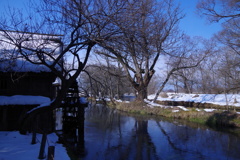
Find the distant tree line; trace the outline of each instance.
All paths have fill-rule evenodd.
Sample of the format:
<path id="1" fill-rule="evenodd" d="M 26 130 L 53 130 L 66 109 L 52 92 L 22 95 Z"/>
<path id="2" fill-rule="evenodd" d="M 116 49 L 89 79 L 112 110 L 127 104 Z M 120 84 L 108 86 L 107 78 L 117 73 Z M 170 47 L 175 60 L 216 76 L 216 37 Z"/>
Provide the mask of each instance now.
<path id="1" fill-rule="evenodd" d="M 131 85 L 127 79 L 124 70 L 119 66 L 121 65 L 114 65 L 109 63 L 109 60 L 107 65 L 106 65 L 99 63 L 88 65 L 84 70 L 84 71 L 79 78 L 79 83 L 80 91 L 82 91 L 85 95 L 100 99 L 104 98 L 108 98 L 112 100 L 115 98 L 118 99 L 123 98 L 121 97 L 125 94 L 135 93 Z"/>

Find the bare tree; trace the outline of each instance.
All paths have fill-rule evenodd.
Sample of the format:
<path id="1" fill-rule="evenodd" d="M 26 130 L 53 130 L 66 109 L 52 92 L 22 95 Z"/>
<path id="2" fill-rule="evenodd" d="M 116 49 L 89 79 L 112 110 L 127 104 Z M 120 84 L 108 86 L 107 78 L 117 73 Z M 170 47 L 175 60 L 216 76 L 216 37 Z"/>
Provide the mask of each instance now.
<path id="1" fill-rule="evenodd" d="M 224 57 L 220 68 L 222 74 L 224 70 L 225 75 L 221 74 L 225 78 L 225 82 L 228 82 L 232 84 L 239 84 L 239 80 L 237 80 L 236 73 L 237 72 L 240 65 L 238 60 L 240 55 L 240 45 L 239 41 L 240 33 L 240 4 L 239 0 L 213 0 L 203 1 L 204 0 L 200 1 L 197 7 L 199 11 L 200 14 L 205 15 L 210 22 L 222 22 L 223 30 L 214 36 L 221 43 L 219 49 L 220 47 L 220 54 L 222 55 L 228 55 L 226 56 L 222 56 Z M 232 88 L 233 87 L 231 84 L 231 88 L 229 85 L 227 88 L 233 90 L 238 90 L 238 87 Z M 226 46 L 222 48 L 222 44 Z M 234 79 L 235 82 L 231 81 Z M 222 53 L 223 50 L 225 54 Z M 225 87 L 223 88 L 226 88 L 226 84 Z M 225 76 L 228 75 L 228 77 Z"/>
<path id="2" fill-rule="evenodd" d="M 163 82 L 160 86 L 157 92 L 153 101 L 156 101 L 160 93 L 164 88 L 165 86 L 172 77 L 176 79 L 179 86 L 182 80 L 183 83 L 183 87 L 185 91 L 190 92 L 192 91 L 193 83 L 193 77 L 192 73 L 194 73 L 194 68 L 195 68 L 207 57 L 209 52 L 210 52 L 209 49 L 202 50 L 199 44 L 198 43 L 202 40 L 195 37 L 194 39 L 189 37 L 190 36 L 182 36 L 181 42 L 180 40 L 175 47 L 165 51 L 167 59 L 166 63 L 167 65 L 167 73 Z"/>
<path id="3" fill-rule="evenodd" d="M 145 98 L 147 98 L 147 88 L 150 81 L 155 72 L 154 68 L 158 62 L 159 56 L 163 53 L 163 49 L 168 47 L 174 43 L 175 39 L 178 34 L 177 26 L 179 21 L 182 17 L 179 7 L 171 0 L 163 0 L 159 1 L 155 0 L 135 0 L 133 1 L 127 1 L 124 3 L 125 9 L 121 14 L 112 16 L 105 12 L 102 13 L 108 16 L 113 28 L 119 29 L 119 33 L 113 36 L 106 41 L 97 41 L 98 45 L 104 49 L 102 50 L 99 49 L 98 53 L 109 57 L 118 61 L 124 69 L 126 73 L 128 79 L 131 84 L 135 89 L 137 94 L 136 100 L 142 101 Z M 104 50 L 108 51 L 107 55 Z"/>
<path id="4" fill-rule="evenodd" d="M 221 79 L 218 73 L 218 69 L 220 60 L 220 56 L 216 53 L 211 53 L 211 55 L 207 57 L 209 58 L 204 59 L 203 63 L 200 64 L 197 68 L 197 75 L 194 76 L 198 77 L 197 82 L 197 91 L 200 93 L 220 93 L 222 89 L 221 88 Z"/>
<path id="5" fill-rule="evenodd" d="M 113 98 L 117 98 L 119 99 L 123 94 L 131 91 L 131 89 L 130 84 L 126 80 L 126 76 L 122 68 L 121 68 L 116 65 L 110 64 L 109 60 L 107 60 L 108 64 L 92 64 L 87 66 L 85 70 L 88 72 L 88 76 L 83 76 L 81 77 L 81 81 L 85 82 L 85 84 L 83 88 L 90 88 L 91 86 L 91 95 L 95 97 L 101 98 L 108 97 L 112 100 Z"/>
<path id="6" fill-rule="evenodd" d="M 240 34 L 240 17 L 237 18 L 233 19 L 232 19 L 227 22 L 223 24 L 223 28 L 224 28 L 222 31 L 215 35 L 215 38 L 222 44 L 223 44 L 233 51 L 232 53 L 234 54 L 238 54 L 239 57 L 240 55 L 240 44 L 239 40 Z"/>
<path id="7" fill-rule="evenodd" d="M 230 19 L 239 18 L 240 14 L 240 9 L 239 11 L 240 5 L 239 0 L 200 0 L 197 6 L 199 13 L 205 16 L 207 16 L 208 20 L 212 22 L 218 22 L 221 20 L 225 19 L 229 20 Z"/>
<path id="8" fill-rule="evenodd" d="M 239 92 L 240 88 L 240 73 L 239 69 L 240 65 L 240 57 L 238 54 L 234 54 L 232 50 L 227 47 L 225 48 L 221 48 L 221 62 L 218 68 L 218 73 L 220 78 L 221 77 L 223 83 L 222 84 L 222 92 L 226 93 L 233 92 Z"/>
<path id="9" fill-rule="evenodd" d="M 36 65 L 43 65 L 48 68 L 61 79 L 61 88 L 58 95 L 51 105 L 51 109 L 58 107 L 65 96 L 68 89 L 79 75 L 87 63 L 90 52 L 95 45 L 97 41 L 101 41 L 116 33 L 108 27 L 109 21 L 102 13 L 103 7 L 99 1 L 77 0 L 45 0 L 38 4 L 32 4 L 30 9 L 34 9 L 28 15 L 24 15 L 20 10 L 14 9 L 10 10 L 9 14 L 5 15 L 1 18 L 0 28 L 2 40 L 5 43 L 10 44 L 14 50 L 15 50 L 19 57 Z M 113 14 L 122 7 L 120 5 L 117 9 L 108 9 Z M 47 108 L 43 108 L 33 111 L 35 112 L 43 111 Z M 68 62 L 68 64 L 66 63 L 62 65 L 63 62 Z"/>
<path id="10" fill-rule="evenodd" d="M 203 1 L 203 0 L 198 3 L 197 8 L 199 12 L 199 14 L 206 16 L 207 19 L 211 22 L 219 22 L 219 20 L 222 24 L 223 30 L 215 36 L 219 41 L 220 42 L 232 49 L 232 50 L 238 54 L 240 54 L 240 49 L 239 51 L 240 46 L 239 42 L 240 30 L 240 4 L 239 0 L 211 0 Z"/>
<path id="11" fill-rule="evenodd" d="M 148 86 L 148 92 L 147 92 L 149 95 L 154 94 L 157 92 L 158 86 L 159 86 L 161 81 L 161 77 L 157 74 L 157 71 L 153 76 L 153 77 L 150 82 Z"/>

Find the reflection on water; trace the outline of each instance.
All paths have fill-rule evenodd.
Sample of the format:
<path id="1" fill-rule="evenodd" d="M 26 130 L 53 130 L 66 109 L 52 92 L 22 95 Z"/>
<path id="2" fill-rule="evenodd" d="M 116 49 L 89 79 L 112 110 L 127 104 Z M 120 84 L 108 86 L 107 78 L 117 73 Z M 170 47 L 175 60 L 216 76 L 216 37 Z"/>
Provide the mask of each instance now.
<path id="1" fill-rule="evenodd" d="M 90 160 L 104 159 L 109 160 L 135 160 L 180 160 L 227 160 L 227 159 L 231 160 L 240 159 L 240 137 L 225 133 L 214 131 L 207 129 L 193 128 L 183 125 L 162 120 L 156 120 L 152 118 L 145 118 L 141 116 L 134 117 L 125 115 L 118 112 L 99 105 L 96 106 L 88 107 L 85 113 L 85 143 L 86 155 L 81 159 Z"/>

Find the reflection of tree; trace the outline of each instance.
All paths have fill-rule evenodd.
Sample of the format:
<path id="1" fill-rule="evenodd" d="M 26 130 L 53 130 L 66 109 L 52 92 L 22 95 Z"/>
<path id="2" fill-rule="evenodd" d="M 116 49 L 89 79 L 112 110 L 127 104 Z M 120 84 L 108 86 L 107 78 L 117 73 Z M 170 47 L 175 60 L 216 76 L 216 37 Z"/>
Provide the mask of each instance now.
<path id="1" fill-rule="evenodd" d="M 180 126 L 175 126 L 174 129 L 171 129 L 171 133 L 176 134 L 182 134 L 178 138 L 173 140 L 170 136 L 164 129 L 164 128 L 159 121 L 156 121 L 157 126 L 158 126 L 161 131 L 166 137 L 167 140 L 169 144 L 174 150 L 179 152 L 182 153 L 192 154 L 196 157 L 201 158 L 205 158 L 203 154 L 200 151 L 192 149 L 192 150 L 187 147 L 189 138 L 192 134 L 189 134 L 188 129 L 188 127 L 184 127 L 184 130 L 182 130 L 181 131 Z M 183 146 L 179 146 L 179 144 L 183 144 L 183 145 L 188 148 L 183 149 L 185 148 Z M 171 128 L 169 124 L 168 126 L 170 128 Z"/>
<path id="2" fill-rule="evenodd" d="M 186 126 L 181 126 L 166 122 L 165 123 L 157 121 L 156 122 L 156 123 L 160 130 L 166 138 L 166 139 L 168 143 L 171 147 L 174 150 L 178 153 L 181 153 L 181 156 L 185 156 L 192 155 L 197 159 L 218 159 L 221 157 L 229 157 L 229 159 L 234 158 L 238 159 L 240 154 L 236 155 L 237 152 L 238 154 L 239 146 L 237 143 L 239 143 L 239 139 L 231 135 L 227 135 L 223 133 L 214 131 L 207 129 L 194 129 L 190 127 Z M 216 155 L 211 155 L 210 153 L 214 153 Z"/>
<path id="3" fill-rule="evenodd" d="M 94 133 L 90 132 L 89 147 L 89 152 L 85 159 L 107 159 L 132 160 L 164 159 L 172 157 L 186 159 L 192 157 L 195 159 L 211 159 L 225 157 L 229 156 L 231 158 L 239 158 L 238 152 L 235 150 L 239 149 L 239 140 L 221 133 L 203 129 L 194 129 L 190 127 L 161 121 L 150 121 L 141 116 L 130 117 L 127 113 L 123 114 L 109 109 L 102 106 L 94 106 L 96 107 L 86 109 L 86 121 L 89 123 L 91 128 Z M 89 112 L 89 110 L 95 112 L 94 114 Z M 88 136 L 88 132 L 84 135 Z M 154 126 L 151 126 L 153 122 Z"/>
<path id="4" fill-rule="evenodd" d="M 117 130 L 120 132 L 121 132 L 121 129 L 119 128 L 121 123 L 125 123 L 124 119 L 119 118 L 121 117 L 118 112 L 115 111 L 117 110 L 107 108 L 103 105 L 96 105 L 94 106 L 89 106 L 85 111 L 85 116 L 88 121 L 93 123 L 97 123 L 96 127 L 99 129 L 104 131 Z"/>
<path id="5" fill-rule="evenodd" d="M 131 136 L 131 139 L 127 145 L 127 146 L 122 152 L 120 155 L 119 159 L 128 159 L 133 158 L 131 154 L 136 153 L 134 159 L 139 160 L 146 159 L 159 159 L 157 156 L 156 152 L 156 148 L 148 132 L 148 120 L 136 119 L 133 132 L 132 131 L 133 136 Z"/>
<path id="6" fill-rule="evenodd" d="M 156 150 L 155 146 L 152 141 L 151 138 L 148 133 L 148 121 L 141 120 L 137 120 L 135 124 L 136 130 L 137 140 L 137 144 L 136 159 L 140 160 L 141 159 L 152 159 L 151 155 L 156 155 Z M 148 149 L 147 150 L 147 151 L 144 151 L 144 148 Z M 141 154 L 145 153 L 146 152 L 146 154 L 145 156 Z M 156 159 L 158 158 L 156 157 L 155 157 Z"/>
<path id="7" fill-rule="evenodd" d="M 158 121 L 156 121 L 157 125 L 160 129 L 162 133 L 166 136 L 168 142 L 173 149 L 183 151 L 179 149 L 175 146 L 175 144 L 171 141 L 170 137 L 166 132 Z"/>
<path id="8" fill-rule="evenodd" d="M 86 121 L 90 121 L 91 123 L 95 123 L 94 127 L 96 127 L 100 132 L 97 134 L 102 134 L 102 136 L 99 136 L 99 141 L 97 141 L 101 143 L 101 148 L 97 148 L 103 151 L 101 156 L 105 157 L 105 159 L 110 159 L 114 156 L 114 159 L 135 159 L 139 160 L 144 159 L 160 159 L 156 155 L 156 148 L 148 132 L 148 121 L 144 120 L 140 117 L 136 118 L 135 123 L 131 123 L 132 125 L 127 127 L 127 134 L 126 129 L 124 125 L 128 122 L 129 119 L 119 113 L 114 110 L 109 109 L 104 106 L 97 105 L 99 106 L 93 106 L 87 109 L 85 114 L 86 116 Z"/>

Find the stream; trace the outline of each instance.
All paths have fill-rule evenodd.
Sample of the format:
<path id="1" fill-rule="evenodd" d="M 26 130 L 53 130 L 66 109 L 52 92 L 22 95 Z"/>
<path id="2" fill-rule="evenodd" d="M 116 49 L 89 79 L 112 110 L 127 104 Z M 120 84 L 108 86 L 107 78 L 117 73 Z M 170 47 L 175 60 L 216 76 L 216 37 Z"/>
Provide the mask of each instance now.
<path id="1" fill-rule="evenodd" d="M 214 130 L 206 126 L 200 125 L 193 125 L 178 121 L 170 121 L 160 117 L 141 115 L 132 115 L 112 109 L 110 109 L 102 105 L 97 105 L 93 106 L 90 106 L 85 109 L 84 145 L 85 155 L 80 159 L 87 160 L 194 160 L 240 160 L 240 137 L 236 135 L 226 132 Z"/>

